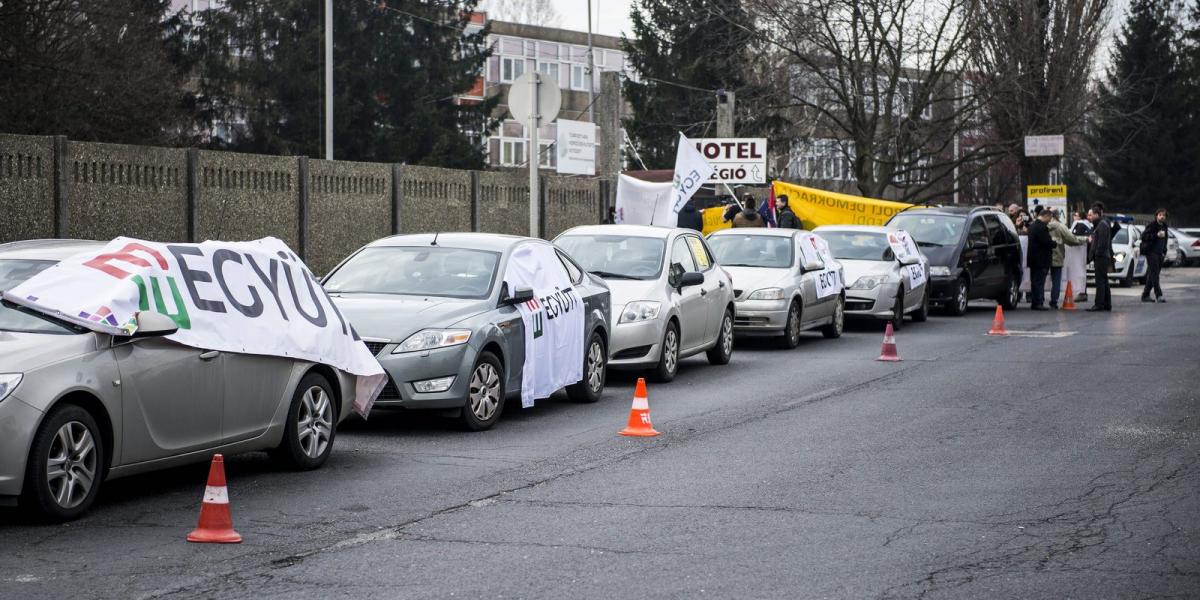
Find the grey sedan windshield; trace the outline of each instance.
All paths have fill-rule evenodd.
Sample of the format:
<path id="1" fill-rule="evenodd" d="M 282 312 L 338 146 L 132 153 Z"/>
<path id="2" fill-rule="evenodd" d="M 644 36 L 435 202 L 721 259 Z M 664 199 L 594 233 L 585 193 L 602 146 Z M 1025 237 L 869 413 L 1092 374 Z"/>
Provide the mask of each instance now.
<path id="1" fill-rule="evenodd" d="M 78 333 L 73 328 L 49 318 L 37 316 L 18 309 L 0 304 L 0 330 L 33 333 L 63 334 Z M 10 260 L 0 260 L 0 290 L 8 290 L 48 268 L 54 265 L 58 261 L 12 259 Z"/>
<path id="2" fill-rule="evenodd" d="M 822 231 L 821 235 L 827 242 L 835 258 L 842 260 L 893 261 L 895 257 L 885 235 L 881 233 Z"/>
<path id="3" fill-rule="evenodd" d="M 791 237 L 772 237 L 748 235 L 723 235 L 710 238 L 709 244 L 721 264 L 730 267 L 748 267 L 785 268 L 792 265 L 794 258 L 794 244 Z"/>
<path id="4" fill-rule="evenodd" d="M 355 255 L 330 276 L 324 285 L 328 291 L 351 293 L 358 292 L 479 299 L 487 297 L 492 289 L 500 256 L 494 252 L 457 248 L 383 246 L 366 248 Z"/>

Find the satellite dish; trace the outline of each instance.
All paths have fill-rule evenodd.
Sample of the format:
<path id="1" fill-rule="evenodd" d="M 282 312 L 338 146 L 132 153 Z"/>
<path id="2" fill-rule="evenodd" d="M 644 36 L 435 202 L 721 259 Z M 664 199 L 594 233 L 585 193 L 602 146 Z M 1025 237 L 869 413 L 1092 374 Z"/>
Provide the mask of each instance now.
<path id="1" fill-rule="evenodd" d="M 561 107 L 561 92 L 554 77 L 549 75 L 532 72 L 527 72 L 515 79 L 509 88 L 508 97 L 508 106 L 513 118 L 523 123 L 528 123 L 530 117 L 531 101 L 531 78 L 537 82 L 539 122 L 535 125 L 539 127 L 551 122 L 557 117 Z"/>

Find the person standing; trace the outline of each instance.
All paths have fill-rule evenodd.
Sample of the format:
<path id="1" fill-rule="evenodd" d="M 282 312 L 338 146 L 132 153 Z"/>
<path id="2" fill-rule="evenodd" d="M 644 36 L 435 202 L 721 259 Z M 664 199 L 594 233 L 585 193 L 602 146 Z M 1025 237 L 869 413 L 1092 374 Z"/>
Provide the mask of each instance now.
<path id="1" fill-rule="evenodd" d="M 1096 297 L 1094 305 L 1086 310 L 1091 312 L 1112 310 L 1110 288 L 1108 273 L 1112 266 L 1113 260 L 1111 241 L 1111 229 L 1103 214 L 1103 206 L 1098 203 L 1088 213 L 1088 219 L 1093 226 L 1090 242 L 1089 257 L 1094 266 L 1094 271 L 1096 290 Z"/>
<path id="2" fill-rule="evenodd" d="M 756 209 L 756 200 L 752 197 L 748 195 L 743 198 L 743 210 L 735 215 L 732 220 L 732 227 L 736 228 L 745 227 L 766 227 L 764 219 L 758 213 Z"/>
<path id="3" fill-rule="evenodd" d="M 1146 227 L 1141 236 L 1140 251 L 1147 260 L 1147 270 L 1146 281 L 1141 300 L 1145 302 L 1155 302 L 1149 298 L 1152 289 L 1159 303 L 1165 302 L 1160 285 L 1160 276 L 1162 267 L 1164 263 L 1168 245 L 1168 237 L 1167 212 L 1163 207 L 1155 212 L 1155 221 Z"/>
<path id="4" fill-rule="evenodd" d="M 1056 244 L 1052 253 L 1052 261 L 1050 270 L 1051 286 L 1050 308 L 1058 309 L 1058 300 L 1062 283 L 1066 251 L 1066 246 L 1080 246 L 1084 241 L 1076 237 L 1059 219 L 1058 211 L 1050 208 L 1051 219 L 1047 224 L 1052 238 Z"/>
<path id="5" fill-rule="evenodd" d="M 1030 269 L 1031 279 L 1032 310 L 1044 311 L 1049 310 L 1045 305 L 1045 281 L 1050 272 L 1052 264 L 1052 254 L 1056 245 L 1051 236 L 1048 224 L 1050 220 L 1050 211 L 1042 210 L 1029 226 L 1028 255 L 1028 264 Z"/>
<path id="6" fill-rule="evenodd" d="M 777 224 L 779 228 L 803 229 L 802 224 L 799 218 L 791 209 L 789 205 L 789 197 L 785 194 L 781 194 L 776 199 Z"/>
<path id="7" fill-rule="evenodd" d="M 693 204 L 690 199 L 681 210 L 678 216 L 677 227 L 691 229 L 698 232 L 703 232 L 703 217 Z"/>
<path id="8" fill-rule="evenodd" d="M 1080 282 L 1075 302 L 1085 302 L 1089 300 L 1086 283 L 1086 264 L 1090 255 L 1090 247 L 1087 242 L 1092 232 L 1092 224 L 1087 219 L 1085 213 L 1076 210 L 1073 214 L 1074 219 L 1071 226 L 1072 233 L 1079 239 L 1083 241 L 1082 257 L 1077 257 L 1073 252 L 1071 257 L 1074 261 L 1071 268 L 1073 277 Z M 1076 268 L 1080 269 L 1079 273 L 1074 272 Z"/>

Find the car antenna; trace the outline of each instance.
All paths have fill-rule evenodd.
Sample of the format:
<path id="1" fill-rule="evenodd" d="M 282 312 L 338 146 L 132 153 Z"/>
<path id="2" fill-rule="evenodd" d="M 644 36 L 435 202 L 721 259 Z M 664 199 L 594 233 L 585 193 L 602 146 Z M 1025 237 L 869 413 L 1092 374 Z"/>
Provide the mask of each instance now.
<path id="1" fill-rule="evenodd" d="M 936 198 L 932 197 L 915 204 L 911 204 L 905 207 L 893 214 L 894 216 L 903 212 L 910 209 L 925 206 L 931 201 Z"/>
<path id="2" fill-rule="evenodd" d="M 434 238 L 433 239 L 431 243 L 431 246 L 437 246 L 437 239 L 440 234 L 440 232 L 435 232 Z"/>

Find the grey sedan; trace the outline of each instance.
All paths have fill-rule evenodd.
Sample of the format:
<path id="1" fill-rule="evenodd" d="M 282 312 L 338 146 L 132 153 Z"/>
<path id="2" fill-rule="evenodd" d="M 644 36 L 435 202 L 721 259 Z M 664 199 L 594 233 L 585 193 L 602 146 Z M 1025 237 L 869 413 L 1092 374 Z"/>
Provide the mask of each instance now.
<path id="1" fill-rule="evenodd" d="M 742 228 L 721 230 L 710 234 L 708 241 L 719 261 L 732 277 L 736 302 L 735 330 L 738 334 L 777 336 L 783 348 L 794 348 L 799 344 L 801 332 L 819 328 L 826 338 L 839 338 L 843 332 L 845 299 L 844 292 L 833 292 L 823 297 L 818 293 L 818 279 L 829 270 L 840 272 L 841 267 L 835 260 L 828 265 L 817 256 L 807 261 L 801 247 L 813 234 L 802 230 Z"/>
<path id="2" fill-rule="evenodd" d="M 517 306 L 533 298 L 533 291 L 523 288 L 508 290 L 502 275 L 513 252 L 520 244 L 548 244 L 533 238 L 489 234 L 447 233 L 392 236 L 376 241 L 355 252 L 323 279 L 324 287 L 391 377 L 376 403 L 376 408 L 440 409 L 457 414 L 466 430 L 488 429 L 498 421 L 507 399 L 520 397 L 525 351 L 524 325 Z M 604 283 L 583 272 L 569 257 L 556 249 L 560 263 L 550 268 L 561 268 L 583 298 L 585 314 L 583 380 L 567 388 L 568 397 L 579 402 L 595 402 L 603 392 L 609 333 L 609 292 Z"/>
<path id="3" fill-rule="evenodd" d="M 897 259 L 888 241 L 888 229 L 880 226 L 837 225 L 818 227 L 814 231 L 827 241 L 833 254 L 843 266 L 847 285 L 847 316 L 888 320 L 896 330 L 902 327 L 905 314 L 915 322 L 926 322 L 929 312 L 928 260 L 922 255 L 907 256 L 902 260 Z M 923 277 L 915 278 L 907 271 L 915 268 Z"/>
<path id="4" fill-rule="evenodd" d="M 349 414 L 354 396 L 354 378 L 330 367 L 286 358 L 209 351 L 177 344 L 162 338 L 175 332 L 175 322 L 155 312 L 140 312 L 138 333 L 131 339 L 92 332 L 15 306 L 0 305 L 0 504 L 22 503 L 58 521 L 79 517 L 92 504 L 103 480 L 209 459 L 212 454 L 267 450 L 288 466 L 309 470 L 322 466 L 332 449 L 337 423 Z M 0 244 L 0 289 L 9 289 L 73 254 L 101 249 L 99 242 L 51 240 Z"/>

